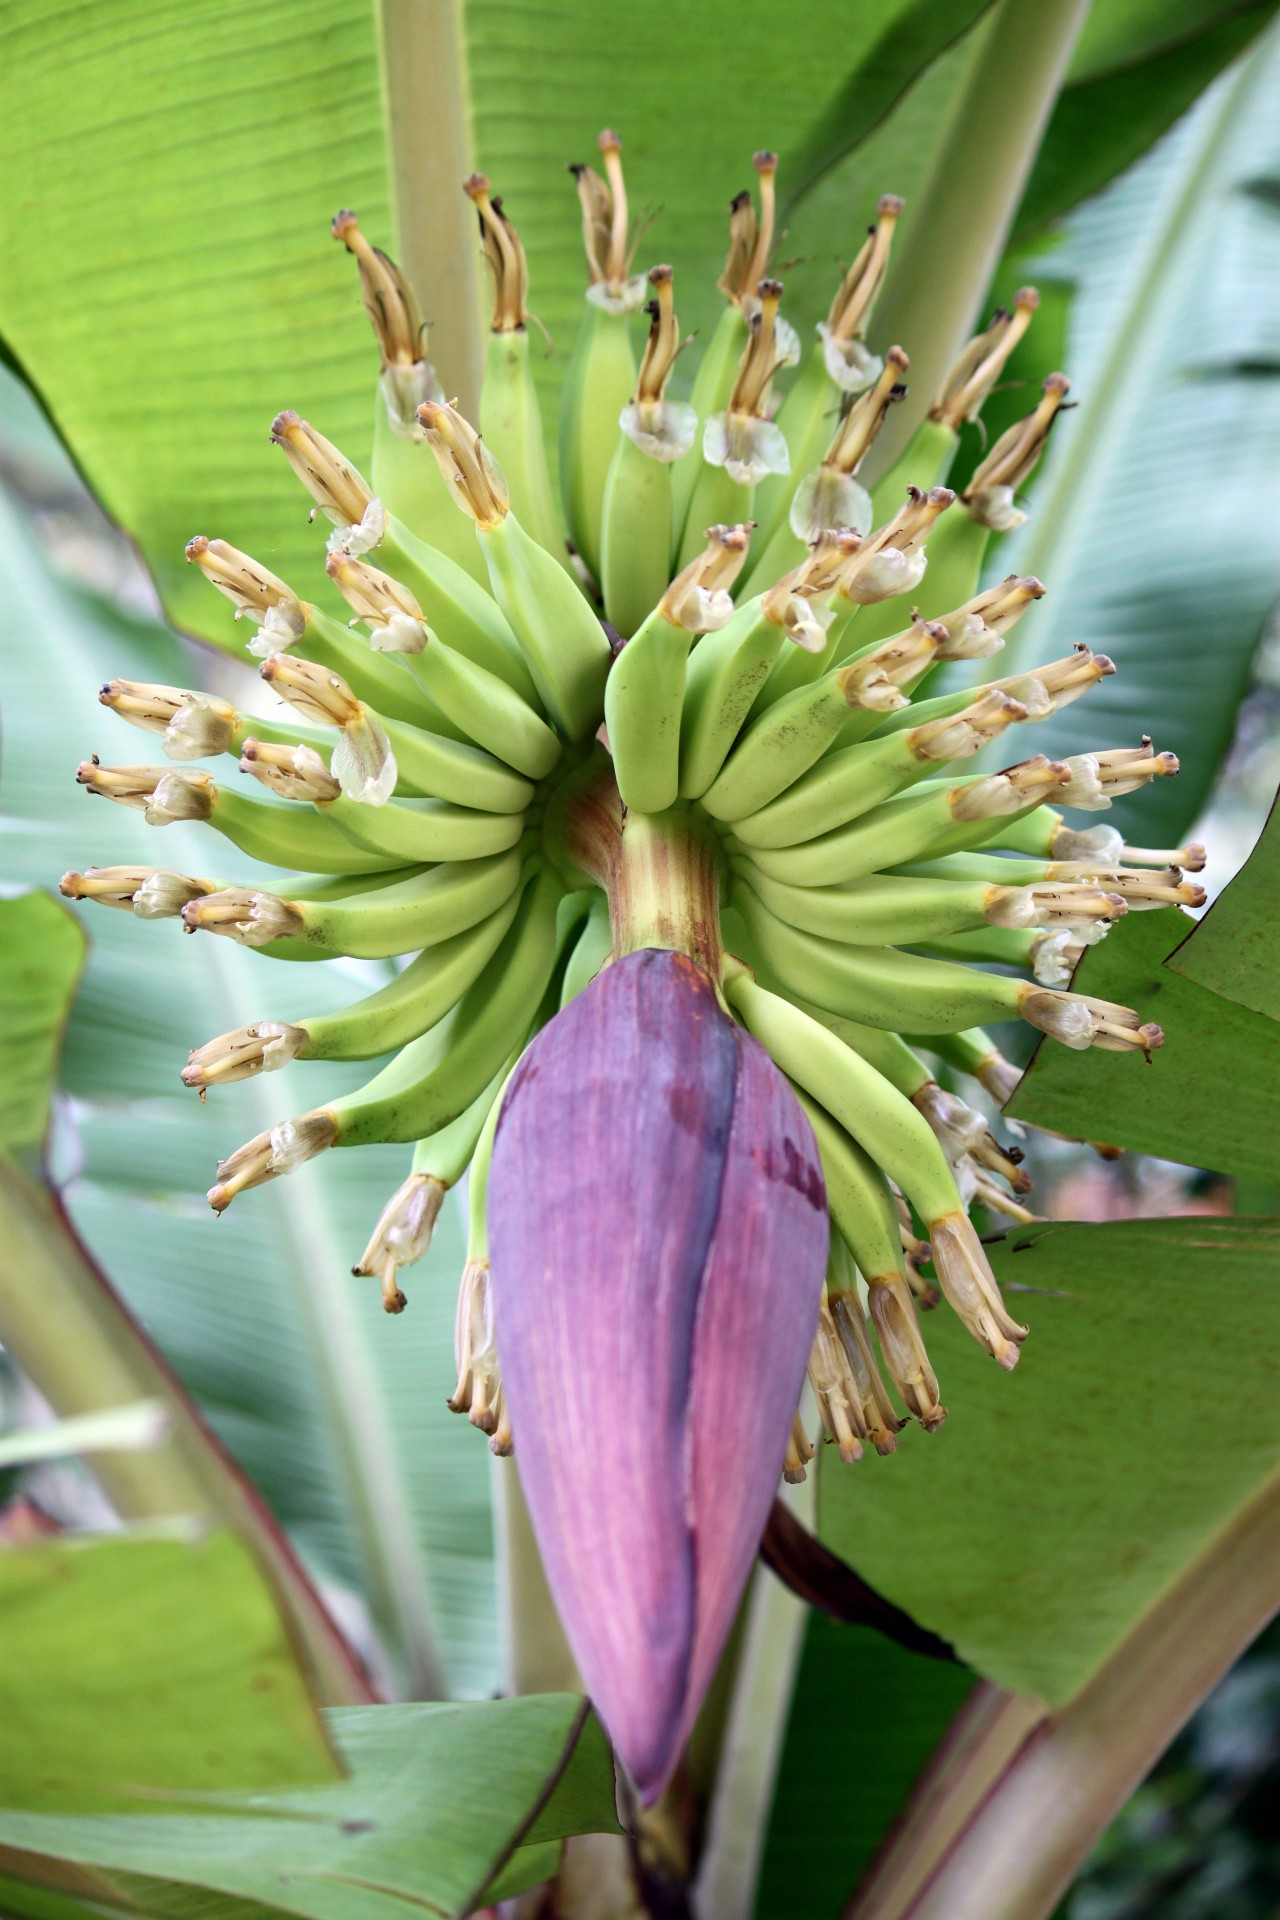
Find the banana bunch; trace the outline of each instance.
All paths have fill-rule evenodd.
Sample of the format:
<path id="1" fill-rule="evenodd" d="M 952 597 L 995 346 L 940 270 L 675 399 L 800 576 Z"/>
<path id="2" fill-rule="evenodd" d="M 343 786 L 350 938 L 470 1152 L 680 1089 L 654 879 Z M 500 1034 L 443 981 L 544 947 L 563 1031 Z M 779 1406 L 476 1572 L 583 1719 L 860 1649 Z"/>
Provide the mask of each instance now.
<path id="1" fill-rule="evenodd" d="M 1050 760 L 1022 733 L 1115 670 L 1085 646 L 1031 673 L 960 685 L 937 669 L 992 657 L 1046 589 L 1032 577 L 983 581 L 989 539 L 1024 516 L 1016 503 L 1068 390 L 1055 374 L 1026 418 L 997 440 L 959 493 L 946 483 L 961 428 L 976 419 L 1037 306 L 1030 289 L 970 342 L 901 459 L 871 492 L 856 475 L 909 377 L 909 345 L 866 346 L 902 203 L 888 195 L 781 405 L 774 383 L 803 357 L 771 263 L 776 155 L 755 155 L 759 192 L 732 202 L 724 307 L 686 401 L 667 392 L 683 348 L 671 265 L 636 273 L 618 135 L 600 135 L 604 176 L 577 166 L 588 270 L 586 315 L 564 390 L 556 498 L 529 351 L 528 266 L 519 233 L 484 175 L 468 179 L 494 299 L 479 423 L 451 404 L 428 359 L 418 304 L 402 273 L 344 210 L 333 231 L 354 257 L 381 356 L 370 480 L 296 412 L 277 416 L 271 437 L 329 528 L 326 569 L 347 616 L 305 602 L 256 559 L 218 539 L 193 538 L 186 555 L 253 629 L 246 646 L 275 702 L 268 717 L 192 690 L 111 681 L 100 697 L 117 718 L 159 737 L 156 765 L 81 764 L 78 781 L 159 825 L 198 820 L 280 877 L 265 882 L 106 866 L 63 876 L 63 893 L 235 939 L 268 957 L 405 959 L 377 991 L 339 1012 L 260 1019 L 196 1045 L 181 1076 L 197 1092 L 312 1060 L 369 1060 L 366 1085 L 299 1110 L 222 1159 L 208 1197 L 215 1212 L 324 1151 L 403 1142 L 408 1167 L 353 1271 L 378 1279 L 388 1313 L 404 1309 L 403 1272 L 425 1255 L 445 1195 L 470 1168 L 468 1258 L 459 1301 L 455 1406 L 507 1453 L 537 1406 L 509 1407 L 502 1327 L 521 1321 L 492 1277 L 488 1227 L 496 1205 L 510 1262 L 516 1122 L 567 1009 L 638 953 L 680 955 L 704 985 L 613 995 L 617 1020 L 713 1019 L 742 1037 L 714 1070 L 742 1090 L 762 1048 L 790 1103 L 773 1114 L 770 1152 L 810 1166 L 824 1224 L 801 1343 L 824 1429 L 843 1459 L 892 1451 L 905 1419 L 934 1431 L 946 1415 L 916 1315 L 940 1293 L 999 1364 L 1013 1367 L 1026 1331 L 1006 1308 L 969 1215 L 971 1203 L 1028 1220 L 1022 1155 L 939 1078 L 969 1075 L 997 1105 L 1017 1081 L 985 1028 L 1018 1019 L 1067 1046 L 1149 1054 L 1163 1036 L 1140 1012 L 1069 991 L 1074 960 L 1128 910 L 1198 900 L 1202 849 L 1131 849 L 1114 829 L 1068 823 L 1178 766 L 1148 741 Z M 763 1476 L 802 1475 L 813 1441 L 793 1412 L 803 1380 L 786 1381 L 787 1417 Z M 680 1082 L 680 1033 L 661 1027 L 673 1077 L 657 1130 L 679 1129 L 703 1095 Z M 530 1499 L 549 1562 L 553 1505 Z M 614 1254 L 635 1224 L 612 1218 Z M 710 1286 L 711 1252 L 688 1283 Z M 558 1208 L 552 1168 L 540 1204 Z"/>

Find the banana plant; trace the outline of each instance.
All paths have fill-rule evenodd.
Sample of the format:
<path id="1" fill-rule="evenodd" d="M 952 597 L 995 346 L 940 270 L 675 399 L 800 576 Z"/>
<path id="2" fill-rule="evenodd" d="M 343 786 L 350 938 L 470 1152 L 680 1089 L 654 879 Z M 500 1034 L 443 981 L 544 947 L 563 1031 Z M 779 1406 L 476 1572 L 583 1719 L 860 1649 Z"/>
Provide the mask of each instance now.
<path id="1" fill-rule="evenodd" d="M 972 1578 L 995 1554 L 983 1488 L 1012 1406 L 1034 1435 L 1061 1431 L 1081 1375 L 1123 1336 L 1155 1366 L 1195 1338 L 1156 1286 L 1161 1347 L 1090 1294 L 1114 1250 L 1015 1237 L 993 1261 L 969 1210 L 1030 1224 L 1023 1150 L 990 1117 L 1020 1079 L 989 1026 L 1014 1022 L 1135 1076 L 1166 1041 L 1151 1004 L 1074 991 L 1074 966 L 1121 919 L 1202 904 L 1200 845 L 1147 846 L 1075 819 L 1179 773 L 1171 750 L 1093 738 L 1062 758 L 1026 734 L 1124 673 L 1123 645 L 1016 656 L 1012 631 L 1065 583 L 990 565 L 1068 400 L 1069 379 L 1053 369 L 973 463 L 955 457 L 1037 320 L 1038 292 L 980 311 L 1005 249 L 1105 181 L 1266 25 L 1271 8 L 1187 6 L 1174 29 L 1117 0 L 1000 0 L 830 9 L 691 11 L 678 62 L 704 92 L 730 44 L 743 70 L 711 117 L 653 93 L 669 27 L 618 63 L 607 20 L 585 7 L 520 56 L 520 93 L 502 98 L 511 23 L 489 8 L 299 11 L 290 0 L 206 28 L 138 1 L 65 28 L 32 8 L 6 140 L 43 155 L 7 246 L 0 326 L 105 507 L 136 536 L 170 616 L 239 666 L 156 679 L 134 643 L 100 685 L 101 723 L 150 735 L 143 764 L 87 751 L 75 781 L 126 812 L 94 808 L 60 890 L 109 919 L 174 920 L 236 998 L 228 1030 L 194 1029 L 181 1080 L 215 1114 L 228 1097 L 267 1121 L 215 1164 L 207 1196 L 269 1269 L 287 1210 L 326 1392 L 306 1402 L 356 1516 L 344 1570 L 366 1600 L 387 1686 L 421 1696 L 443 1685 L 433 1602 L 472 1646 L 476 1622 L 423 1545 L 451 1507 L 399 1458 L 406 1276 L 439 1242 L 466 1183 L 451 1407 L 488 1438 L 499 1523 L 505 1682 L 518 1695 L 583 1685 L 613 1746 L 622 1837 L 588 1732 L 561 1804 L 543 1744 L 489 1857 L 411 1891 L 452 1913 L 553 1878 L 556 1911 L 662 1911 L 691 1897 L 718 1920 L 753 1912 L 804 1623 L 799 1601 L 752 1572 L 760 1542 L 789 1587 L 964 1660 L 986 1677 L 973 1753 L 936 1810 L 922 1782 L 918 1857 L 864 1887 L 858 1912 L 1045 1915 L 1100 1826 L 1276 1597 L 1267 1576 L 1230 1584 L 1236 1607 L 1181 1687 L 1136 1719 L 1112 1673 L 1148 1673 L 1219 1595 L 1197 1558 L 1267 1505 L 1275 1436 L 1199 1479 L 1134 1477 L 1124 1501 L 1089 1508 L 1101 1528 L 1155 1487 L 1180 1520 L 1108 1588 L 1096 1540 L 1057 1555 L 1052 1514 L 1022 1572 L 1007 1655 Z M 109 1897 L 152 1912 L 173 1880 L 317 1914 L 319 1893 L 271 1891 L 307 1854 L 284 1826 L 231 1873 L 185 1832 L 0 1812 L 0 1847 L 105 1870 Z M 103 106 L 158 75 L 174 145 L 160 168 L 104 132 Z M 1094 1754 L 1120 1722 L 1130 1741 L 1081 1814 L 1022 1753 Z M 937 1457 L 952 1460 L 954 1536 L 922 1582 Z M 1052 1314 L 1014 1381 L 1032 1311 L 1078 1263 L 1088 1315 Z M 1084 1579 L 1096 1600 L 1056 1641 L 1035 1583 Z M 365 1305 L 334 1274 L 360 1172 L 381 1189 L 349 1249 Z M 586 85 L 564 125 L 547 109 L 577 62 L 608 122 L 583 150 Z M 814 41 L 838 34 L 842 68 L 829 100 L 813 99 Z M 825 1441 L 818 1509 L 776 1507 L 778 1479 L 799 1489 Z M 1009 1803 L 1028 1865 L 1010 1869 L 987 1810 Z M 326 1839 L 341 1877 L 368 1886 L 364 1848 Z M 1180 1568 L 1190 1601 L 1152 1638 L 1158 1600 Z M 417 1350 L 409 1394 L 433 1395 L 440 1355 Z M 953 1317 L 925 1348 L 917 1311 L 942 1295 Z M 792 275 L 787 252 L 816 219 L 824 239 Z M 358 1780 L 361 1722 L 333 1733 Z M 544 1706 L 563 1757 L 582 1726 Z M 540 365 L 536 322 L 574 348 Z M 1100 113 L 1138 87 L 1143 115 Z M 936 1357 L 957 1383 L 948 1420 Z"/>

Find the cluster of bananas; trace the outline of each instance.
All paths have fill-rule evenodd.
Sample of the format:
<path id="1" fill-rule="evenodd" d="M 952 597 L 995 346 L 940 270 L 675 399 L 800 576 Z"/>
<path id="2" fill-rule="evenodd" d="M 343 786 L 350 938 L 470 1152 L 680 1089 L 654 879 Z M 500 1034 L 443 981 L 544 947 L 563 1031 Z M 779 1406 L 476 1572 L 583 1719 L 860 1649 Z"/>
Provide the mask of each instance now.
<path id="1" fill-rule="evenodd" d="M 809 1372 L 826 1430 L 844 1457 L 893 1448 L 900 1419 L 879 1368 L 927 1429 L 944 1415 L 914 1310 L 924 1264 L 985 1348 L 1010 1367 L 1025 1333 L 1004 1306 L 967 1213 L 972 1201 L 1022 1219 L 1028 1178 L 980 1114 L 937 1083 L 937 1061 L 1005 1100 L 1016 1078 L 982 1027 L 1018 1016 L 1066 1044 L 1147 1052 L 1162 1036 L 1135 1011 L 1065 991 L 1078 952 L 1130 908 L 1196 900 L 1201 850 L 1126 850 L 1115 830 L 1068 826 L 1059 807 L 1093 809 L 1178 765 L 1150 744 L 960 775 L 951 766 L 1087 692 L 1113 665 L 1084 647 L 1033 672 L 974 686 L 970 672 L 1044 590 L 1030 577 L 978 589 L 987 542 L 1022 519 L 1014 498 L 1040 454 L 1068 383 L 1052 375 L 1031 414 L 995 442 L 959 497 L 940 481 L 1036 309 L 1030 289 L 969 343 L 900 460 L 869 495 L 857 477 L 908 371 L 901 347 L 875 356 L 865 340 L 902 203 L 888 196 L 804 356 L 772 276 L 775 156 L 757 154 L 758 194 L 733 201 L 723 311 L 685 402 L 666 395 L 682 342 L 670 266 L 635 275 L 618 138 L 601 135 L 602 170 L 575 168 L 591 284 L 564 394 L 559 466 L 568 542 L 553 493 L 530 365 L 525 251 L 483 176 L 468 179 L 494 292 L 479 432 L 446 400 L 426 355 L 420 311 L 405 278 L 344 211 L 332 230 L 355 257 L 382 357 L 370 484 L 296 413 L 279 414 L 271 437 L 330 523 L 327 572 L 355 618 L 346 626 L 222 540 L 193 539 L 187 556 L 258 628 L 248 647 L 286 708 L 268 720 L 199 692 L 113 681 L 100 698 L 123 719 L 161 736 L 166 766 L 80 766 L 80 782 L 163 823 L 200 819 L 250 857 L 293 872 L 275 891 L 164 870 L 105 867 L 63 877 L 63 893 L 229 936 L 271 957 L 415 956 L 371 996 L 335 1014 L 253 1023 L 196 1047 L 182 1078 L 204 1091 L 297 1061 L 390 1059 L 363 1088 L 277 1124 L 219 1164 L 213 1209 L 330 1148 L 415 1142 L 411 1175 L 387 1204 L 356 1272 L 379 1276 L 388 1311 L 404 1307 L 398 1275 L 425 1253 L 444 1195 L 470 1167 L 470 1247 L 459 1301 L 456 1406 L 507 1450 L 511 1443 L 488 1288 L 487 1175 L 503 1085 L 533 1038 L 611 962 L 648 947 L 686 952 L 795 1088 L 817 1138 L 832 1223 L 830 1265 Z M 254 797 L 185 762 L 226 754 L 277 798 Z M 810 1438 L 795 1426 L 786 1471 L 802 1475 Z M 631 319 L 643 308 L 650 329 L 637 367 Z M 959 663 L 928 696 L 914 697 L 942 663 Z M 779 406 L 773 382 L 802 360 Z"/>

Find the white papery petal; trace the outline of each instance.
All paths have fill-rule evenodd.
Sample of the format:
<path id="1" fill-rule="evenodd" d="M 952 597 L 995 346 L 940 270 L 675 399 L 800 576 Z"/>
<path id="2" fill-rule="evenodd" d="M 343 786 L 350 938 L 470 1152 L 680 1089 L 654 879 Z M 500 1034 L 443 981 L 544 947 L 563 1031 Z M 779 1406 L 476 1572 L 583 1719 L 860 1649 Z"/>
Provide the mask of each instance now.
<path id="1" fill-rule="evenodd" d="M 639 404 L 632 402 L 622 409 L 618 420 L 621 430 L 643 454 L 663 464 L 670 464 L 683 457 L 693 445 L 698 423 L 697 411 L 687 402 L 664 401 Z"/>
<path id="2" fill-rule="evenodd" d="M 855 477 L 821 465 L 812 470 L 799 482 L 791 505 L 789 517 L 792 531 L 807 545 L 826 529 L 849 528 L 864 536 L 872 526 L 874 514 L 871 496 Z"/>
<path id="3" fill-rule="evenodd" d="M 771 473 L 786 474 L 790 472 L 790 457 L 785 438 L 775 423 L 751 416 L 732 414 L 726 411 L 708 417 L 703 433 L 703 455 L 708 464 L 723 467 L 737 484 L 749 487 L 757 484 Z"/>
<path id="4" fill-rule="evenodd" d="M 385 732 L 378 721 L 367 713 L 344 729 L 331 757 L 330 770 L 348 798 L 374 806 L 385 805 L 395 787 L 398 776 L 397 764 Z"/>
<path id="5" fill-rule="evenodd" d="M 607 313 L 617 315 L 628 315 L 639 311 L 645 303 L 649 290 L 646 276 L 640 274 L 623 282 L 619 290 L 614 290 L 604 281 L 593 283 L 586 290 L 586 299 L 594 306 Z"/>
<path id="6" fill-rule="evenodd" d="M 369 637 L 373 651 L 412 654 L 421 652 L 427 644 L 427 632 L 424 624 L 398 609 L 388 609 L 384 625 L 371 627 Z"/>
<path id="7" fill-rule="evenodd" d="M 860 340 L 836 340 L 826 322 L 819 322 L 817 329 L 823 345 L 824 362 L 829 376 L 842 392 L 856 394 L 871 386 L 879 377 L 883 369 L 883 360 L 870 352 Z"/>
<path id="8" fill-rule="evenodd" d="M 1064 763 L 1071 768 L 1072 777 L 1070 783 L 1059 790 L 1055 797 L 1058 804 L 1089 811 L 1108 809 L 1113 804 L 1102 785 L 1097 757 L 1088 754 L 1069 757 Z"/>
<path id="9" fill-rule="evenodd" d="M 357 557 L 376 548 L 383 538 L 386 530 L 386 514 L 381 500 L 375 496 L 371 498 L 358 524 L 337 527 L 327 540 L 327 551 Z"/>

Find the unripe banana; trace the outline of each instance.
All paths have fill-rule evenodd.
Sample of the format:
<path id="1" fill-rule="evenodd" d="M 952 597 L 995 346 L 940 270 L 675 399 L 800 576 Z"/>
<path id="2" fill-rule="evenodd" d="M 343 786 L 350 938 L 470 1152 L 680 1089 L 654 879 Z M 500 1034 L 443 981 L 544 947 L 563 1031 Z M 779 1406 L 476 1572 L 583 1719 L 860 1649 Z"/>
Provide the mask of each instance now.
<path id="1" fill-rule="evenodd" d="M 993 887 L 982 879 L 905 877 L 877 874 L 839 886 L 818 888 L 789 885 L 765 874 L 747 858 L 738 857 L 732 867 L 771 912 L 797 930 L 856 945 L 907 946 L 986 926 L 993 895 L 1017 894 L 1025 890 L 1014 887 Z"/>
<path id="2" fill-rule="evenodd" d="M 598 891 L 582 924 L 566 963 L 561 989 L 561 1006 L 565 1006 L 587 987 L 612 956 L 612 933 L 607 896 Z"/>
<path id="3" fill-rule="evenodd" d="M 447 734 L 455 731 L 418 684 L 403 658 L 391 653 L 377 653 L 342 624 L 310 605 L 304 607 L 305 631 L 288 650 L 341 676 L 356 695 L 387 717 Z"/>
<path id="4" fill-rule="evenodd" d="M 288 803 L 277 804 L 252 800 L 236 791 L 214 787 L 209 823 L 245 854 L 268 865 L 324 874 L 363 874 L 415 864 L 418 856 L 398 854 L 354 842 L 334 821 L 310 807 Z M 380 810 L 343 801 L 334 803 L 372 815 Z"/>
<path id="5" fill-rule="evenodd" d="M 709 527 L 706 544 L 662 596 L 655 610 L 615 660 L 605 688 L 605 719 L 619 792 L 626 807 L 641 813 L 661 813 L 676 801 L 679 782 L 682 714 L 689 650 L 694 634 L 725 630 L 735 616 L 729 591 L 741 567 L 749 539 L 748 527 Z"/>
<path id="6" fill-rule="evenodd" d="M 602 580 L 604 505 L 608 472 L 616 454 L 618 417 L 632 396 L 636 374 L 628 314 L 607 312 L 588 298 L 575 342 L 561 398 L 560 429 L 560 482 L 565 515 L 575 547 L 593 576 Z M 664 587 L 670 554 L 664 555 Z"/>
<path id="7" fill-rule="evenodd" d="M 317 890 L 289 884 L 285 904 L 295 910 L 298 923 L 289 942 L 296 949 L 310 950 L 318 957 L 341 955 L 370 959 L 387 958 L 431 946 L 471 928 L 498 912 L 518 889 L 525 858 L 518 846 L 508 851 L 477 860 L 447 863 L 402 874 L 343 897 L 316 898 Z"/>
<path id="8" fill-rule="evenodd" d="M 744 602 L 724 628 L 700 641 L 689 662 L 681 724 L 679 793 L 682 798 L 700 798 L 712 784 L 724 763 L 757 694 L 785 642 L 784 629 L 765 615 L 761 598 Z"/>
<path id="9" fill-rule="evenodd" d="M 927 775 L 938 765 L 972 756 L 1010 725 L 1026 718 L 1026 707 L 997 691 L 982 695 L 958 714 L 826 755 L 817 765 L 759 811 L 733 821 L 734 838 L 748 846 L 779 847 L 813 839 L 861 815 Z M 743 780 L 747 798 L 751 786 Z"/>
<path id="10" fill-rule="evenodd" d="M 530 336 L 527 328 L 488 334 L 486 374 L 482 390 L 480 421 L 483 436 L 506 476 L 513 510 L 528 534 L 568 573 L 572 571 L 555 504 L 543 436 L 539 405 L 529 362 Z"/>
<path id="11" fill-rule="evenodd" d="M 476 859 L 503 852 L 519 843 L 525 830 L 524 815 L 483 813 L 432 800 L 372 807 L 341 796 L 325 806 L 325 821 L 356 845 L 400 865 Z"/>
<path id="12" fill-rule="evenodd" d="M 448 719 L 472 741 L 531 779 L 538 780 L 549 774 L 562 756 L 561 744 L 551 727 L 505 680 L 473 662 L 431 633 L 421 651 L 408 656 L 414 673 Z"/>
<path id="13" fill-rule="evenodd" d="M 797 885 L 826 887 L 964 848 L 1005 844 L 1016 829 L 1016 815 L 1036 811 L 1042 792 L 1064 785 L 1070 771 L 1063 765 L 1038 756 L 997 776 L 976 776 L 953 784 L 946 780 L 920 783 L 915 791 L 885 802 L 846 825 L 805 843 L 781 849 L 746 848 L 729 840 L 730 851 L 746 852 L 765 874 Z M 1001 783 L 988 788 L 986 780 Z"/>
<path id="14" fill-rule="evenodd" d="M 495 524 L 478 530 L 496 599 L 525 653 L 541 700 L 572 741 L 586 737 L 597 726 L 610 659 L 609 643 L 580 590 L 562 567 L 522 527 L 510 512 Z"/>
<path id="15" fill-rule="evenodd" d="M 670 551 L 672 543 L 672 465 L 643 452 L 624 431 L 618 433 L 604 488 L 600 548 L 601 581 L 606 618 L 625 637 L 635 635 L 662 596 L 670 580 Z"/>
<path id="16" fill-rule="evenodd" d="M 390 518 L 377 554 L 390 573 L 407 587 L 422 608 L 428 625 L 441 633 L 455 650 L 508 683 L 531 707 L 539 708 L 538 693 L 513 629 L 491 593 L 445 555 L 417 540 L 398 522 Z"/>
<path id="17" fill-rule="evenodd" d="M 792 994 L 867 1025 L 897 1032 L 957 1031 L 990 1020 L 1018 1018 L 1022 1006 L 1022 981 L 891 949 L 851 946 L 792 928 L 769 912 L 747 885 L 735 889 L 734 902 L 769 969 Z"/>
<path id="18" fill-rule="evenodd" d="M 556 960 L 556 908 L 563 886 L 546 872 L 527 890 L 505 939 L 484 972 L 464 996 L 452 1018 L 449 1049 L 441 1060 L 429 1034 L 410 1044 L 392 1064 L 366 1086 L 331 1103 L 339 1146 L 422 1138 L 456 1118 L 476 1098 L 511 1053 L 513 1035 L 527 1033 Z"/>
<path id="19" fill-rule="evenodd" d="M 295 1022 L 307 1035 L 298 1057 L 309 1060 L 328 1059 L 367 1060 L 404 1047 L 435 1026 L 472 986 L 502 942 L 516 914 L 519 900 L 514 893 L 502 907 L 479 924 L 425 949 L 384 988 L 343 1010 Z"/>

